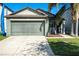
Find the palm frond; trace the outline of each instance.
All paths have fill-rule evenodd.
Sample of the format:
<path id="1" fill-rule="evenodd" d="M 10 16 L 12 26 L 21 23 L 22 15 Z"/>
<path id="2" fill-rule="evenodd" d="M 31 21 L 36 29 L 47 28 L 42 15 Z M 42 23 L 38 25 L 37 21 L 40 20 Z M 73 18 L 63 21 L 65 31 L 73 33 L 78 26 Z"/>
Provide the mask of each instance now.
<path id="1" fill-rule="evenodd" d="M 49 3 L 48 6 L 48 11 L 50 12 L 52 8 L 56 3 Z"/>
<path id="2" fill-rule="evenodd" d="M 71 10 L 72 20 L 74 23 L 77 19 L 76 13 L 79 12 L 79 3 L 72 3 L 71 6 Z"/>
<path id="3" fill-rule="evenodd" d="M 56 23 L 58 26 L 60 22 L 63 21 L 62 18 L 63 13 L 66 11 L 65 8 L 65 6 L 63 6 L 56 15 L 55 21 L 56 19 Z"/>

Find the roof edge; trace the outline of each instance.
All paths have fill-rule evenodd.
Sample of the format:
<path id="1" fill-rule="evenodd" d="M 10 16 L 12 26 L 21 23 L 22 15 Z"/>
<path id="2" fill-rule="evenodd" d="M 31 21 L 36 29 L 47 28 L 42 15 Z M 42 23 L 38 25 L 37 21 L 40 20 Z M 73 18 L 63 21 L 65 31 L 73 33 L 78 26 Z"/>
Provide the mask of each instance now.
<path id="1" fill-rule="evenodd" d="M 30 7 L 26 7 L 21 9 L 20 10 L 15 12 L 10 15 L 12 15 L 16 14 L 26 9 L 27 9 L 31 10 L 40 15 L 43 15 Z"/>

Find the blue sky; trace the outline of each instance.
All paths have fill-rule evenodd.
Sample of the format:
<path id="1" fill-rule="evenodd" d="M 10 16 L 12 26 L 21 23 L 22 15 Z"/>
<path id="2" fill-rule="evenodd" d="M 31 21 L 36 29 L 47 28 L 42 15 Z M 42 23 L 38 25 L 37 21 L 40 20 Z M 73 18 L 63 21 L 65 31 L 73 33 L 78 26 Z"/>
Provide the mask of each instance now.
<path id="1" fill-rule="evenodd" d="M 46 10 L 46 12 L 48 8 L 48 4 L 46 3 L 8 3 L 4 4 L 6 5 L 13 10 L 16 11 L 20 10 L 21 8 L 30 7 L 34 9 L 40 8 Z"/>
<path id="2" fill-rule="evenodd" d="M 38 8 L 42 9 L 46 11 L 48 11 L 48 3 L 5 3 L 6 7 L 7 6 L 15 12 L 22 9 L 26 7 L 30 7 L 34 9 L 38 9 Z M 57 7 L 53 7 L 51 11 L 51 13 L 55 14 L 60 10 L 58 9 L 62 9 L 60 8 L 64 5 L 63 4 L 59 4 L 59 6 Z M 68 6 L 67 5 L 67 7 L 68 7 Z"/>

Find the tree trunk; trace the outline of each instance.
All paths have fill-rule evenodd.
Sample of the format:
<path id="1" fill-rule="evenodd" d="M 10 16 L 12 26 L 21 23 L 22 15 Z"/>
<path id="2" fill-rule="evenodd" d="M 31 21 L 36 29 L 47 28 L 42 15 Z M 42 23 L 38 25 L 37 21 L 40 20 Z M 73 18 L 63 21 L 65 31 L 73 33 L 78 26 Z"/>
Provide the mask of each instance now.
<path id="1" fill-rule="evenodd" d="M 76 14 L 76 36 L 78 36 L 78 11 Z"/>

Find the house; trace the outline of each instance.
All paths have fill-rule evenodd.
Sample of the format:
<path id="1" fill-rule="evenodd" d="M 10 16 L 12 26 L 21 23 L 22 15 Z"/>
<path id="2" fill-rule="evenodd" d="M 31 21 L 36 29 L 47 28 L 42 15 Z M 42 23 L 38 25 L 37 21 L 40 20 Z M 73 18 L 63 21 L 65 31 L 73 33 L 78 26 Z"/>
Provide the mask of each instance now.
<path id="1" fill-rule="evenodd" d="M 57 34 L 55 33 L 59 34 L 57 33 L 62 34 L 71 34 L 72 19 L 71 12 L 70 8 L 66 10 L 63 9 L 65 9 L 63 5 L 59 11 L 58 11 L 56 15 L 52 15 L 54 14 L 48 12 L 41 9 L 33 10 L 33 9 L 28 7 L 18 11 L 14 13 L 12 13 L 12 10 L 11 12 L 12 14 L 8 14 L 7 11 L 5 16 L 4 20 L 5 18 L 5 22 L 6 26 L 5 24 L 5 30 L 8 36 L 9 35 L 43 35 L 47 36 L 49 34 Z M 75 32 L 75 25 L 74 27 L 74 34 Z M 59 15 L 58 17 L 56 16 Z"/>
<path id="2" fill-rule="evenodd" d="M 5 17 L 7 20 L 6 24 L 7 22 L 7 27 L 6 25 L 7 29 L 7 36 L 12 35 L 38 35 L 42 36 L 40 35 L 47 36 L 48 35 L 49 25 L 49 20 L 48 16 L 47 16 L 42 13 L 38 12 L 35 10 L 31 8 L 27 7 L 28 8 L 24 8 L 16 12 L 9 15 L 6 15 Z"/>
<path id="3" fill-rule="evenodd" d="M 6 5 L 2 3 L 0 3 L 0 32 L 3 32 L 3 29 L 4 29 L 5 32 L 6 32 L 6 18 L 4 18 L 4 16 L 10 14 L 13 12 L 10 8 L 7 7 Z M 4 26 L 4 28 L 1 28 L 1 25 Z M 3 17 L 4 19 L 2 20 L 1 17 Z M 4 14 L 2 15 L 2 12 L 4 12 Z M 2 30 L 1 29 L 2 29 Z"/>
<path id="4" fill-rule="evenodd" d="M 48 16 L 49 20 L 49 34 L 55 34 L 56 33 L 55 26 L 56 28 L 55 24 L 56 25 L 55 19 L 55 15 L 47 11 L 40 9 L 35 10 L 37 11 L 47 16 Z"/>
<path id="5" fill-rule="evenodd" d="M 70 17 L 70 14 L 69 12 L 71 11 L 67 10 L 69 11 L 65 10 L 65 6 L 63 5 L 60 9 L 56 14 L 56 15 L 53 14 L 49 12 L 45 11 L 41 9 L 39 9 L 35 10 L 44 14 L 49 17 L 49 34 L 62 34 L 69 33 L 68 27 L 69 28 L 68 24 L 70 24 L 72 23 L 68 23 L 71 21 L 69 20 L 68 22 L 68 17 L 66 17 L 68 13 Z M 62 24 L 62 28 L 61 30 L 61 26 Z M 65 25 L 64 23 L 65 20 Z M 65 14 L 66 14 L 66 15 L 65 16 Z M 70 19 L 71 19 L 72 18 L 70 18 Z"/>

